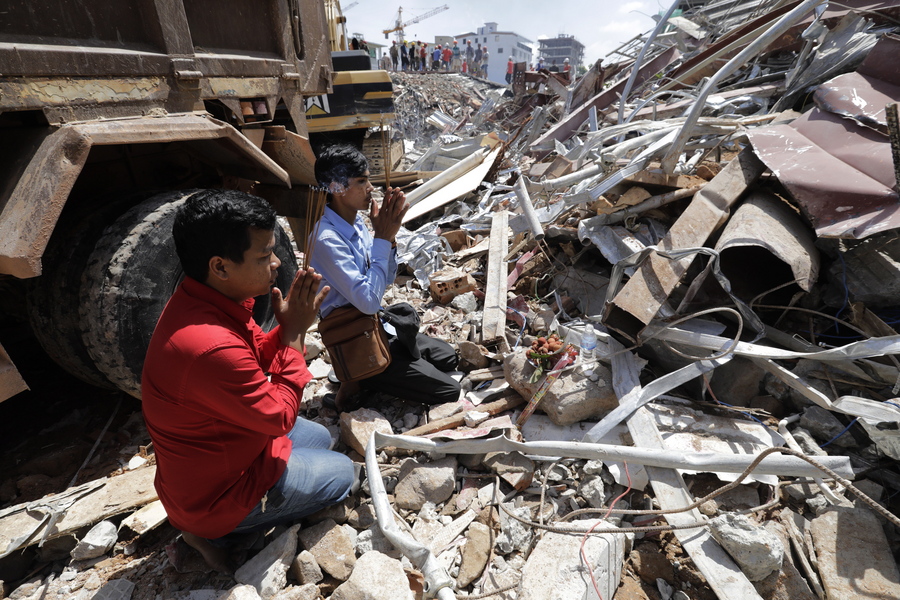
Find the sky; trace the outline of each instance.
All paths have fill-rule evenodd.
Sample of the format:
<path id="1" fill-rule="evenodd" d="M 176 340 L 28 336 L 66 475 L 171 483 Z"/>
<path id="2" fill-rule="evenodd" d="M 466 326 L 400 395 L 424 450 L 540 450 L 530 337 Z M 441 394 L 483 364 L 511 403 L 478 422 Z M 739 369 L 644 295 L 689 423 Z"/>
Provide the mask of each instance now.
<path id="1" fill-rule="evenodd" d="M 449 9 L 405 28 L 405 39 L 433 42 L 435 35 L 454 35 L 476 30 L 487 22 L 497 22 L 499 31 L 512 31 L 533 41 L 537 51 L 539 39 L 565 34 L 573 36 L 585 46 L 585 64 L 589 65 L 637 35 L 651 31 L 656 24 L 650 16 L 667 9 L 669 4 L 662 4 L 655 0 L 506 0 L 415 0 L 415 4 L 402 4 L 385 0 L 355 0 L 359 3 L 345 11 L 348 34 L 362 33 L 365 39 L 385 44 L 384 29 L 392 28 L 401 5 L 404 23 L 446 4 Z M 343 7 L 353 5 L 353 0 L 340 0 Z"/>

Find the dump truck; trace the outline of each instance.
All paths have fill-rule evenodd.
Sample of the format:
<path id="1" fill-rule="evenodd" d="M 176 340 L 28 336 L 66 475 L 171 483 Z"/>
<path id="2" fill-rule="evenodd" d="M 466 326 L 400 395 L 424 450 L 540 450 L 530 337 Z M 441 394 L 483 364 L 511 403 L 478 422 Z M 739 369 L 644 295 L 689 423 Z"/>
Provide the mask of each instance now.
<path id="1" fill-rule="evenodd" d="M 312 184 L 313 154 L 306 127 L 306 98 L 332 92 L 331 51 L 323 0 L 11 0 L 0 13 L 0 291 L 6 312 L 20 309 L 47 355 L 72 374 L 89 383 L 139 396 L 143 357 L 159 313 L 183 276 L 170 235 L 176 208 L 195 190 L 209 188 L 241 189 L 266 197 L 294 226 L 304 214 L 304 184 Z M 0 402 L 29 387 L 10 356 L 11 347 L 0 338 Z M 278 285 L 287 286 L 298 267 L 287 231 L 277 228 L 278 254 L 283 263 Z M 255 309 L 256 320 L 266 328 L 275 324 L 268 298 L 260 298 Z"/>

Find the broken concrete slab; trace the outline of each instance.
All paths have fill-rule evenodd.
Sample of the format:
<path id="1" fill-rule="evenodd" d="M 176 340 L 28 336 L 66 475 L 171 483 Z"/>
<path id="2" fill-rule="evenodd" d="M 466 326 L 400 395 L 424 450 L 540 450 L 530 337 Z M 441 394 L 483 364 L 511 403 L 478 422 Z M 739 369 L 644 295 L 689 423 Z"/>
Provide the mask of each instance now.
<path id="1" fill-rule="evenodd" d="M 261 600 L 259 595 L 254 586 L 245 584 L 234 586 L 229 590 L 226 595 L 222 596 L 219 600 Z"/>
<path id="2" fill-rule="evenodd" d="M 817 596 L 792 561 L 792 552 L 786 552 L 780 569 L 772 572 L 769 576 L 754 583 L 755 588 L 765 598 L 772 600 L 817 600 Z M 788 537 L 781 524 L 775 521 L 768 521 L 765 525 L 766 529 L 779 537 L 786 550 L 789 546 Z"/>
<path id="3" fill-rule="evenodd" d="M 508 228 L 509 214 L 505 209 L 492 214 L 486 288 L 483 313 L 481 343 L 485 345 L 495 344 L 499 342 L 502 348 L 505 343 L 505 337 L 507 305 L 507 276 L 505 259 L 508 253 L 509 232 Z"/>
<path id="4" fill-rule="evenodd" d="M 104 555 L 107 552 L 114 546 L 117 540 L 117 528 L 112 522 L 105 520 L 92 527 L 86 535 L 82 538 L 71 552 L 71 555 L 74 560 L 86 560 Z"/>
<path id="5" fill-rule="evenodd" d="M 158 499 L 153 483 L 156 473 L 156 465 L 150 465 L 115 476 L 96 480 L 34 502 L 4 510 L 4 516 L 0 520 L 0 556 L 21 547 L 38 543 L 45 534 L 48 540 L 70 534 L 86 526 L 93 525 L 106 518 L 136 509 Z M 50 531 L 45 531 L 49 521 L 45 516 L 45 511 L 52 511 L 55 507 L 64 508 L 62 514 Z M 16 545 L 15 540 L 24 540 Z"/>
<path id="6" fill-rule="evenodd" d="M 618 400 L 612 388 L 612 375 L 608 368 L 601 364 L 596 364 L 593 373 L 599 380 L 594 381 L 579 369 L 564 371 L 559 378 L 547 392 L 538 407 L 557 425 L 566 426 L 580 421 L 599 418 L 618 405 Z M 506 379 L 515 390 L 525 398 L 532 397 L 540 385 L 540 381 L 529 383 L 534 368 L 528 361 L 524 352 L 520 351 L 506 355 L 503 366 Z"/>
<path id="7" fill-rule="evenodd" d="M 292 560 L 289 572 L 293 579 L 302 584 L 318 584 L 323 578 L 323 574 L 313 554 L 307 550 L 303 550 Z"/>
<path id="8" fill-rule="evenodd" d="M 349 579 L 335 589 L 331 596 L 331 600 L 413 600 L 414 596 L 409 586 L 408 580 L 400 561 L 389 557 L 377 551 L 371 551 L 362 555 L 358 560 Z"/>
<path id="9" fill-rule="evenodd" d="M 236 581 L 254 586 L 263 600 L 269 600 L 287 586 L 287 572 L 296 555 L 297 543 L 297 535 L 301 525 L 296 524 L 280 535 L 260 552 L 236 571 L 234 576 Z"/>
<path id="10" fill-rule="evenodd" d="M 354 541 L 345 528 L 332 520 L 327 519 L 308 528 L 300 529 L 299 539 L 303 547 L 313 555 L 321 568 L 330 575 L 341 581 L 346 581 L 350 575 L 356 562 L 356 556 L 354 550 Z"/>
<path id="11" fill-rule="evenodd" d="M 874 598 L 900 598 L 900 574 L 881 525 L 877 517 L 870 510 L 833 507 L 812 519 L 810 530 L 818 562 L 819 571 L 828 600 L 858 600 Z"/>
<path id="12" fill-rule="evenodd" d="M 492 538 L 492 531 L 488 526 L 478 522 L 474 522 L 469 525 L 465 538 L 465 543 L 462 550 L 462 557 L 456 584 L 461 588 L 469 585 L 482 574 L 489 558 Z"/>
<path id="13" fill-rule="evenodd" d="M 120 523 L 119 530 L 126 528 L 138 535 L 142 535 L 154 529 L 167 520 L 167 514 L 161 502 L 157 500 L 145 506 L 128 516 Z"/>
<path id="14" fill-rule="evenodd" d="M 450 498 L 455 488 L 455 483 L 457 463 L 455 457 L 449 457 L 436 461 L 422 464 L 414 459 L 408 459 L 401 466 L 398 483 L 395 489 L 395 502 L 398 507 L 417 510 L 421 508 L 427 502 L 438 504 Z"/>
<path id="15" fill-rule="evenodd" d="M 584 533 L 567 534 L 555 532 L 546 532 L 530 555 L 524 569 L 518 599 L 523 600 L 569 600 L 576 598 L 592 597 L 593 589 L 588 569 L 592 572 L 603 598 L 613 598 L 621 578 L 625 547 L 624 534 L 590 534 L 584 544 L 584 552 L 588 560 L 588 565 L 583 564 L 580 550 Z M 574 520 L 566 525 L 586 530 L 595 525 L 598 520 Z M 593 530 L 616 529 L 610 524 L 602 523 Z"/>
<path id="16" fill-rule="evenodd" d="M 319 588 L 314 584 L 310 583 L 302 586 L 292 586 L 285 589 L 276 594 L 271 600 L 318 600 L 321 596 Z"/>
<path id="17" fill-rule="evenodd" d="M 711 534 L 735 560 L 750 581 L 760 581 L 781 567 L 784 553 L 784 547 L 780 539 L 743 515 L 732 513 L 727 513 L 711 520 L 709 526 Z"/>
<path id="18" fill-rule="evenodd" d="M 393 432 L 390 422 L 379 412 L 368 408 L 361 408 L 351 412 L 340 413 L 340 428 L 342 441 L 361 455 L 365 455 L 365 448 L 373 431 L 378 431 L 389 434 Z"/>
<path id="19" fill-rule="evenodd" d="M 534 462 L 518 452 L 508 453 L 488 453 L 482 462 L 487 467 L 516 489 L 521 491 L 526 489 L 532 484 L 535 468 Z"/>

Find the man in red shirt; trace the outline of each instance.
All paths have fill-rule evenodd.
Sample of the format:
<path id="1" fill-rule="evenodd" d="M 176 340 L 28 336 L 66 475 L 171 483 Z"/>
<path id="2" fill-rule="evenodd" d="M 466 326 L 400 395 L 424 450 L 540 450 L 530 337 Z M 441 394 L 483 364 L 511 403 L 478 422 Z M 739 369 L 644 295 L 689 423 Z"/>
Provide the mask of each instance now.
<path id="1" fill-rule="evenodd" d="M 448 71 L 450 67 L 450 62 L 452 58 L 452 51 L 449 46 L 448 46 L 443 49 L 442 54 L 442 65 L 445 71 Z"/>
<path id="2" fill-rule="evenodd" d="M 299 272 L 286 295 L 273 286 L 280 261 L 275 254 L 275 212 L 264 200 L 238 191 L 204 190 L 189 197 L 177 211 L 172 235 L 186 277 L 162 312 L 148 348 L 142 379 L 143 412 L 156 453 L 157 467 L 155 486 L 172 525 L 182 531 L 183 541 L 200 552 L 212 569 L 229 571 L 226 535 L 293 520 L 345 499 L 354 483 L 354 466 L 347 456 L 331 451 L 331 436 L 323 426 L 298 417 L 303 388 L 311 379 L 304 358 L 304 338 L 328 289 L 318 290 L 321 277 L 311 269 Z M 265 334 L 252 318 L 253 298 L 270 292 L 278 327 Z"/>

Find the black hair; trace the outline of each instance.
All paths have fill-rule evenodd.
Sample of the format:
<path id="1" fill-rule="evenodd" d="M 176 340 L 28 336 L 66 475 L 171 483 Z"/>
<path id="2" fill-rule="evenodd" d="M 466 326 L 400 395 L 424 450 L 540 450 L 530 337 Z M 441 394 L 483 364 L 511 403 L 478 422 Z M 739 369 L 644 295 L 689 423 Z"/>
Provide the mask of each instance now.
<path id="1" fill-rule="evenodd" d="M 201 190 L 188 198 L 177 210 L 173 226 L 173 236 L 177 253 L 185 274 L 201 282 L 205 282 L 208 276 L 210 259 L 216 255 L 239 263 L 243 263 L 244 253 L 252 246 L 251 229 L 274 231 L 276 223 L 276 212 L 264 199 L 243 192 L 232 190 Z"/>
<path id="2" fill-rule="evenodd" d="M 315 165 L 315 177 L 319 185 L 327 189 L 333 181 L 343 186 L 348 186 L 350 178 L 362 177 L 368 169 L 368 162 L 364 154 L 354 146 L 345 144 L 330 146 L 324 149 L 317 159 Z"/>

